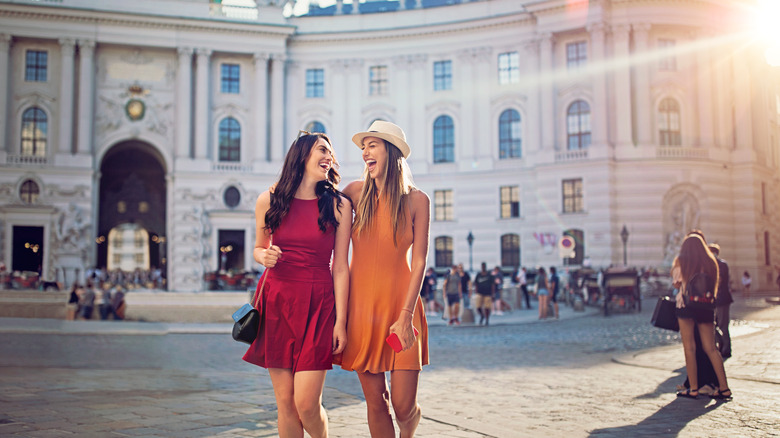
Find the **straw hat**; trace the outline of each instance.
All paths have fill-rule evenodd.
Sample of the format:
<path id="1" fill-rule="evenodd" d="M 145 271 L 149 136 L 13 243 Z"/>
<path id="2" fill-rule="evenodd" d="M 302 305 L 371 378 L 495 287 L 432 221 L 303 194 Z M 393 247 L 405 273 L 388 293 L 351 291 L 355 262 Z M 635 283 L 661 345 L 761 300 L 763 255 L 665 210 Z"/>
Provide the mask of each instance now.
<path id="1" fill-rule="evenodd" d="M 367 132 L 359 132 L 352 137 L 352 141 L 362 150 L 362 143 L 364 138 L 369 137 L 375 137 L 380 138 L 391 143 L 401 151 L 404 158 L 408 158 L 411 152 L 410 148 L 406 141 L 406 136 L 403 130 L 396 125 L 390 122 L 379 120 L 375 120 L 370 126 Z"/>

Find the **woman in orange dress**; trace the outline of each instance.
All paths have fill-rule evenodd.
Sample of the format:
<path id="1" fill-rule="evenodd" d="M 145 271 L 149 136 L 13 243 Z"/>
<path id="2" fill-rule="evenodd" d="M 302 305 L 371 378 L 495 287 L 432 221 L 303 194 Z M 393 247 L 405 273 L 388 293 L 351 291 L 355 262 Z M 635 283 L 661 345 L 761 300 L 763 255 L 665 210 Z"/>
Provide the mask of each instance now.
<path id="1" fill-rule="evenodd" d="M 367 132 L 356 133 L 352 141 L 360 147 L 366 167 L 363 180 L 350 183 L 343 192 L 352 200 L 356 215 L 352 235 L 352 256 L 350 268 L 350 293 L 347 316 L 347 343 L 342 355 L 333 358 L 343 369 L 357 371 L 366 400 L 369 427 L 372 437 L 396 437 L 390 410 L 392 404 L 401 437 L 412 437 L 421 418 L 421 411 L 417 401 L 419 373 L 428 362 L 428 331 L 423 304 L 419 294 L 424 274 L 428 250 L 430 213 L 429 197 L 414 186 L 405 159 L 411 153 L 404 133 L 397 125 L 383 121 L 375 121 Z M 402 350 L 396 353 L 385 340 L 391 333 L 399 338 Z M 385 374 L 391 371 L 391 393 L 387 386 Z M 411 267 L 408 257 L 411 247 Z"/>

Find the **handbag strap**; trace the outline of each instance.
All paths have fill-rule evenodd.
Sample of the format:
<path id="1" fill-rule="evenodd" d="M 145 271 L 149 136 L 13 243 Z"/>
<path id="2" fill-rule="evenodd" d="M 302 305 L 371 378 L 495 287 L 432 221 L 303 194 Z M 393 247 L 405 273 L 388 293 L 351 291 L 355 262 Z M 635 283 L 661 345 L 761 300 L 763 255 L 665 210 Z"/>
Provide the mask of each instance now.
<path id="1" fill-rule="evenodd" d="M 259 289 L 257 295 L 254 299 L 255 302 L 259 302 L 259 300 L 263 291 L 267 278 L 268 274 L 267 270 L 272 269 L 270 268 L 266 268 L 262 276 L 263 280 Z M 272 244 L 272 235 L 271 237 L 271 242 L 268 242 Z M 270 244 L 269 247 L 270 249 Z"/>

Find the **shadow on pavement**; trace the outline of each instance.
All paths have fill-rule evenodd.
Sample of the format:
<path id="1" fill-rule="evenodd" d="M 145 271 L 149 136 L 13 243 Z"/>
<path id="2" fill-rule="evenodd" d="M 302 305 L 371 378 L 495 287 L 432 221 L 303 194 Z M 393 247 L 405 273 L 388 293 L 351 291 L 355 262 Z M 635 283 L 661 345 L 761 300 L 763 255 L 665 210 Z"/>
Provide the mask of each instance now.
<path id="1" fill-rule="evenodd" d="M 589 436 L 599 438 L 608 436 L 623 437 L 646 436 L 677 436 L 693 420 L 718 408 L 723 403 L 716 403 L 708 406 L 711 402 L 710 397 L 701 396 L 697 399 L 677 398 L 667 405 L 661 408 L 657 412 L 634 425 L 629 425 L 592 430 Z"/>

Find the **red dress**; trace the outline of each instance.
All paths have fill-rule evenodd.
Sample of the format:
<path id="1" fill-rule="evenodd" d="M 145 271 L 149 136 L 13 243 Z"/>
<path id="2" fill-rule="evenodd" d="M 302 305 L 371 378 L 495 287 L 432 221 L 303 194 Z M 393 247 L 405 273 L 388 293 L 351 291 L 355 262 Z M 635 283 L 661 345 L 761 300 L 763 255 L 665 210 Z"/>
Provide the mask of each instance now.
<path id="1" fill-rule="evenodd" d="M 293 199 L 289 211 L 272 237 L 273 244 L 280 247 L 282 254 L 273 268 L 266 269 L 264 276 L 268 276 L 260 302 L 253 303 L 262 313 L 259 334 L 244 356 L 244 360 L 262 367 L 292 369 L 293 372 L 311 370 L 326 370 L 332 368 L 332 337 L 335 320 L 335 302 L 333 281 L 330 269 L 330 262 L 335 243 L 335 231 L 331 226 L 324 234 L 320 229 L 317 222 L 319 214 L 317 199 L 309 200 Z"/>

